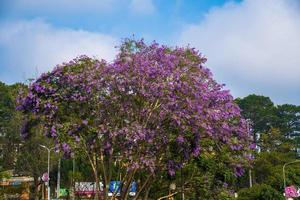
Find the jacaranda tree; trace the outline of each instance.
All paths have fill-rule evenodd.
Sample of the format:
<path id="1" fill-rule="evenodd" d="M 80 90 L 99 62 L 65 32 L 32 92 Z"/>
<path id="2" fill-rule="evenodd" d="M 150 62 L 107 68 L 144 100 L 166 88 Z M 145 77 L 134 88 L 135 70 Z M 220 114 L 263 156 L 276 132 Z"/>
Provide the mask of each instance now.
<path id="1" fill-rule="evenodd" d="M 148 45 L 141 41 L 126 40 L 121 46 L 119 53 L 112 63 L 83 56 L 58 66 L 51 72 L 43 74 L 29 86 L 29 92 L 20 96 L 18 109 L 29 115 L 31 120 L 38 120 L 44 127 L 46 136 L 54 139 L 57 148 L 62 149 L 67 157 L 75 148 L 84 151 L 88 157 L 97 183 L 101 180 L 104 185 L 104 198 L 107 198 L 108 186 L 112 178 L 112 172 L 115 165 L 119 166 L 124 172 L 121 178 L 122 183 L 121 198 L 127 199 L 131 182 L 140 174 L 144 175 L 143 183 L 139 183 L 139 187 L 136 198 L 143 193 L 144 189 L 149 187 L 158 172 L 166 171 L 172 175 L 193 157 L 197 157 L 209 148 L 211 151 L 224 148 L 229 149 L 233 153 L 228 162 L 237 176 L 243 174 L 243 167 L 250 157 L 251 140 L 245 120 L 241 118 L 239 107 L 234 103 L 231 94 L 214 80 L 210 71 L 202 65 L 207 61 L 199 52 L 192 48 L 171 48 L 153 43 Z M 210 139 L 215 145 L 202 145 L 203 139 Z M 24 136 L 31 134 L 27 131 L 25 123 L 23 131 Z"/>

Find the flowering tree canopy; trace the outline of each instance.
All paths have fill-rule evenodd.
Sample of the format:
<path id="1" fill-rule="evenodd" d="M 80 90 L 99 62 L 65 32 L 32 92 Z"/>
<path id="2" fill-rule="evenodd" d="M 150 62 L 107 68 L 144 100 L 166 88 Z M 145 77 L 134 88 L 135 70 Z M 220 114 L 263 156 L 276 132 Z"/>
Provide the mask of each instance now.
<path id="1" fill-rule="evenodd" d="M 120 47 L 120 52 L 112 63 L 83 56 L 58 66 L 51 72 L 45 73 L 29 86 L 29 92 L 20 96 L 18 108 L 41 122 L 45 129 L 45 135 L 54 139 L 57 147 L 63 150 L 66 156 L 75 148 L 85 149 L 94 170 L 98 170 L 98 164 L 103 167 L 99 171 L 106 186 L 110 178 L 110 166 L 115 160 L 119 161 L 128 172 L 127 180 L 132 180 L 135 173 L 142 171 L 154 176 L 157 170 L 168 170 L 170 175 L 174 175 L 177 169 L 190 159 L 197 156 L 208 147 L 202 141 L 209 139 L 216 144 L 213 148 L 226 148 L 231 150 L 233 155 L 229 161 L 235 169 L 237 175 L 241 175 L 243 163 L 249 158 L 251 141 L 245 120 L 241 118 L 239 107 L 233 102 L 233 98 L 230 93 L 214 80 L 210 71 L 202 65 L 207 61 L 199 52 L 192 48 L 171 48 L 154 43 L 147 45 L 142 41 L 127 41 Z M 22 134 L 27 135 L 28 131 L 25 124 Z"/>

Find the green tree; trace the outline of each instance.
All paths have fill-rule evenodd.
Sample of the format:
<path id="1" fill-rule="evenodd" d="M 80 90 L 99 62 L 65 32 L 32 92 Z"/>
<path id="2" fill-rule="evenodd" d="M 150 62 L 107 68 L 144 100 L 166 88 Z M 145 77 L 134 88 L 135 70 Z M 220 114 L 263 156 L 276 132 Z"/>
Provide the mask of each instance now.
<path id="1" fill-rule="evenodd" d="M 276 127 L 278 127 L 285 137 L 290 139 L 294 146 L 294 150 L 297 150 L 299 154 L 300 146 L 300 106 L 293 105 L 287 104 L 282 104 L 284 105 L 279 105 L 276 110 L 277 119 L 276 123 Z"/>
<path id="2" fill-rule="evenodd" d="M 299 148 L 300 140 L 300 106 L 288 104 L 279 105 L 275 106 L 269 97 L 261 96 L 253 94 L 243 98 L 239 98 L 235 100 L 238 104 L 242 110 L 242 114 L 244 118 L 251 120 L 251 124 L 252 132 L 254 133 L 255 141 L 261 146 L 267 145 L 267 143 L 271 144 L 273 141 L 275 146 L 279 143 L 284 143 L 286 147 L 294 145 L 293 150 Z M 258 139 L 260 135 L 261 139 Z"/>
<path id="3" fill-rule="evenodd" d="M 202 142 L 205 147 L 201 155 L 190 162 L 186 163 L 186 167 L 180 171 L 174 176 L 168 176 L 168 174 L 160 174 L 162 178 L 156 181 L 156 183 L 150 191 L 150 195 L 151 199 L 156 199 L 159 197 L 166 195 L 166 191 L 168 191 L 170 183 L 175 183 L 179 192 L 183 190 L 185 194 L 185 198 L 191 200 L 211 200 L 218 199 L 227 200 L 235 198 L 231 191 L 238 189 L 235 187 L 236 181 L 236 177 L 231 168 L 232 163 L 231 159 L 232 155 L 230 150 L 225 148 L 219 148 L 220 146 L 215 141 L 205 138 Z M 181 194 L 177 194 L 174 199 L 181 199 Z"/>
<path id="4" fill-rule="evenodd" d="M 291 137 L 298 136 L 300 135 L 300 106 L 292 105 L 288 104 L 285 104 L 277 106 L 276 113 L 277 116 L 276 127 L 278 127 L 283 134 L 287 137 Z"/>
<path id="5" fill-rule="evenodd" d="M 274 125 L 272 124 L 276 121 L 275 108 L 274 104 L 269 97 L 262 96 L 253 94 L 250 95 L 244 98 L 238 98 L 235 100 L 241 109 L 242 116 L 246 119 L 250 119 L 251 121 L 251 126 L 255 141 L 257 141 L 258 134 L 269 131 L 269 129 Z"/>
<path id="6" fill-rule="evenodd" d="M 239 191 L 238 196 L 239 194 L 238 200 L 284 200 L 284 198 L 282 194 L 270 186 L 265 184 L 260 184 L 262 185 L 255 185 L 251 188 L 246 188 Z"/>
<path id="7" fill-rule="evenodd" d="M 16 108 L 17 98 L 20 90 L 27 91 L 27 86 L 19 83 L 11 85 L 6 85 L 0 82 L 0 131 L 1 135 L 2 157 L 1 164 L 2 170 L 12 170 L 14 173 L 32 176 L 34 179 L 34 188 L 37 189 L 38 179 L 42 174 L 43 172 L 47 171 L 47 154 L 44 149 L 41 148 L 37 145 L 49 143 L 50 140 L 44 137 L 42 131 L 41 127 L 37 127 L 36 124 L 30 124 L 33 133 L 28 140 L 24 141 L 20 134 L 20 131 L 23 124 L 24 116 L 21 112 L 17 111 Z M 36 195 L 36 200 L 38 197 Z"/>
<path id="8" fill-rule="evenodd" d="M 31 124 L 30 130 L 31 134 L 25 139 L 27 140 L 22 140 L 22 144 L 21 146 L 16 161 L 17 159 L 15 170 L 17 173 L 26 175 L 34 178 L 34 195 L 36 200 L 38 200 L 40 194 L 38 190 L 38 185 L 41 184 L 40 178 L 47 170 L 48 163 L 47 156 L 47 151 L 43 148 L 38 145 L 43 145 L 51 147 L 52 145 L 49 139 L 45 138 L 43 134 L 43 128 L 40 126 L 35 126 L 35 124 Z M 57 164 L 57 160 L 58 154 L 51 152 L 50 167 L 50 173 Z M 51 184 L 54 181 L 51 176 Z"/>
<path id="9" fill-rule="evenodd" d="M 245 197 L 253 195 L 255 196 L 249 199 L 261 199 L 261 192 L 263 188 L 267 191 L 275 190 L 283 194 L 283 181 L 282 168 L 285 163 L 296 160 L 297 156 L 295 149 L 299 148 L 300 140 L 298 136 L 300 132 L 299 121 L 300 115 L 298 106 L 286 104 L 275 106 L 269 97 L 254 95 L 250 95 L 242 99 L 240 98 L 236 100 L 242 110 L 242 115 L 246 118 L 251 120 L 252 124 L 252 130 L 256 139 L 256 143 L 260 148 L 261 152 L 255 154 L 255 157 L 252 171 L 253 173 L 253 179 L 254 183 L 259 184 L 253 189 L 242 189 L 241 194 L 245 193 L 241 199 L 248 199 Z M 286 175 L 288 185 L 293 184 L 299 184 L 299 168 L 297 164 L 292 166 L 288 166 Z M 264 199 L 278 199 L 275 197 L 264 197 Z M 243 181 L 248 181 L 248 177 L 243 177 Z M 264 192 L 265 195 L 270 193 Z"/>
<path id="10" fill-rule="evenodd" d="M 295 147 L 291 138 L 286 138 L 278 128 L 271 128 L 270 130 L 264 133 L 261 133 L 260 136 L 258 143 L 261 149 L 261 151 L 274 152 L 287 152 L 287 153 L 293 150 Z"/>
<path id="11" fill-rule="evenodd" d="M 22 116 L 21 112 L 17 112 L 15 108 L 16 108 L 16 99 L 20 88 L 25 88 L 26 86 L 22 84 L 16 84 L 8 86 L 0 82 L 0 132 L 2 151 L 2 156 L 1 165 L 3 170 L 7 170 L 14 169 L 15 165 L 20 142 L 20 131 L 22 124 Z"/>

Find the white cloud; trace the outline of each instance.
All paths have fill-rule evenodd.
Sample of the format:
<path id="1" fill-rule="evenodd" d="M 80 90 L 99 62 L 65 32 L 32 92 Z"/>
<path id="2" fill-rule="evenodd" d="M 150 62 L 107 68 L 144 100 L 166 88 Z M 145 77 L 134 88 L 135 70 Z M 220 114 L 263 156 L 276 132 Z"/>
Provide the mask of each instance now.
<path id="1" fill-rule="evenodd" d="M 151 14 L 155 11 L 155 7 L 152 0 L 131 0 L 130 7 L 130 8 L 133 13 L 142 14 Z"/>
<path id="2" fill-rule="evenodd" d="M 36 20 L 34 21 L 21 21 L 14 23 L 1 24 L 0 35 L 0 48 L 4 49 L 1 61 L 1 66 L 0 79 L 10 83 L 16 81 L 24 81 L 24 79 L 31 78 L 42 72 L 50 70 L 57 64 L 68 61 L 82 54 L 110 60 L 114 58 L 116 51 L 115 46 L 119 43 L 116 39 L 108 35 L 97 33 L 88 32 L 83 30 L 63 29 L 57 29 L 42 21 Z"/>
<path id="3" fill-rule="evenodd" d="M 195 46 L 208 57 L 208 61 L 207 65 L 211 68 L 218 81 L 226 83 L 235 96 L 244 96 L 250 93 L 262 94 L 271 97 L 277 103 L 291 103 L 300 104 L 300 7 L 296 0 L 245 0 L 240 3 L 228 3 L 221 7 L 209 11 L 205 17 L 200 23 L 186 26 L 181 35 L 178 43 L 182 45 L 190 44 L 191 46 Z"/>

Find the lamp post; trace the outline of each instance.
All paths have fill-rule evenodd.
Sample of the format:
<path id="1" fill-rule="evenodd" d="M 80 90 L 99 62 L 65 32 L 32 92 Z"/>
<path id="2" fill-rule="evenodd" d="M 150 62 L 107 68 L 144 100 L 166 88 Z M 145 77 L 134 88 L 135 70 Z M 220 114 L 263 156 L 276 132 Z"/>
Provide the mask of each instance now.
<path id="1" fill-rule="evenodd" d="M 41 147 L 47 150 L 48 152 L 48 166 L 47 171 L 48 175 L 47 186 L 47 191 L 48 189 L 47 193 L 48 195 L 47 199 L 50 200 L 50 187 L 49 183 L 50 179 L 49 172 L 50 174 L 50 153 L 52 149 L 55 149 L 53 148 L 49 148 L 43 145 L 38 145 Z"/>
<path id="2" fill-rule="evenodd" d="M 75 198 L 75 177 L 74 179 L 75 173 L 75 153 L 73 152 L 71 153 L 72 163 L 72 173 L 71 188 L 71 193 L 70 191 L 71 200 L 74 200 Z"/>
<path id="3" fill-rule="evenodd" d="M 57 199 L 59 199 L 60 193 L 60 176 L 61 162 L 61 158 L 59 158 L 58 165 L 57 181 Z"/>
<path id="4" fill-rule="evenodd" d="M 247 130 L 250 134 L 252 132 L 251 127 L 251 119 L 246 119 L 247 125 Z M 249 172 L 249 186 L 251 189 L 253 184 L 252 181 L 252 171 L 250 167 Z"/>
<path id="5" fill-rule="evenodd" d="M 284 190 L 286 187 L 286 179 L 285 172 L 285 168 L 287 165 L 296 163 L 300 162 L 300 160 L 294 160 L 296 161 L 289 162 L 284 164 L 283 167 L 283 174 L 284 186 Z"/>

